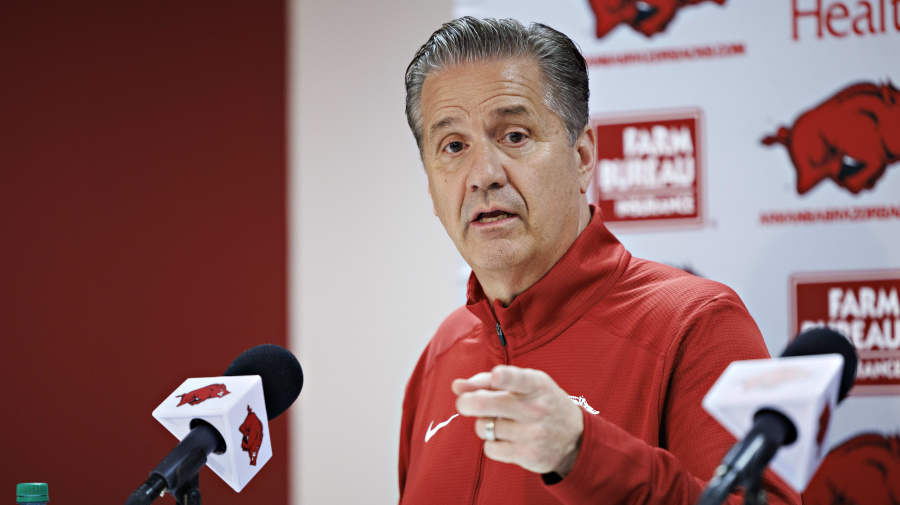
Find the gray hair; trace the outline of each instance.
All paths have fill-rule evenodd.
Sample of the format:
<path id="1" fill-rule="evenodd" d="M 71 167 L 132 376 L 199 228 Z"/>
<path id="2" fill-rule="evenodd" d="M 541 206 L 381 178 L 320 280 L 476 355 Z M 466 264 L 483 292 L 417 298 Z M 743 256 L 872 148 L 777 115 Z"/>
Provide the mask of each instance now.
<path id="1" fill-rule="evenodd" d="M 544 101 L 546 106 L 560 118 L 566 130 L 569 143 L 573 146 L 588 121 L 588 105 L 589 89 L 586 63 L 577 45 L 565 35 L 543 24 L 533 23 L 526 28 L 519 21 L 512 19 L 478 19 L 471 17 L 464 17 L 443 24 L 418 51 L 406 71 L 406 117 L 421 153 L 423 149 L 423 122 L 421 108 L 421 95 L 423 84 L 428 75 L 462 64 L 508 58 L 530 57 L 536 60 L 544 78 Z"/>

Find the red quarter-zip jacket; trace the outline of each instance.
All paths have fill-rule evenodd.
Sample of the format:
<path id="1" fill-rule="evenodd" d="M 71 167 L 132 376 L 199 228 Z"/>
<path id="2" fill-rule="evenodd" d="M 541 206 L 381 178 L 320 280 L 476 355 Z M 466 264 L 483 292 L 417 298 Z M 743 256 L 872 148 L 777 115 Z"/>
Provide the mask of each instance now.
<path id="1" fill-rule="evenodd" d="M 399 481 L 402 504 L 693 504 L 735 439 L 701 408 L 701 399 L 732 360 L 769 357 L 757 326 L 736 294 L 725 286 L 664 265 L 632 257 L 606 228 L 596 211 L 590 223 L 554 268 L 507 307 L 494 303 L 495 317 L 474 274 L 469 280 L 467 305 L 456 310 L 444 321 L 421 356 L 406 388 L 400 438 Z M 483 453 L 483 443 L 475 434 L 474 419 L 457 415 L 451 381 L 491 370 L 497 363 L 544 370 L 583 407 L 584 431 L 580 451 L 570 475 L 553 485 L 519 466 L 488 460 Z M 771 503 L 800 503 L 798 495 L 768 471 L 764 482 Z"/>

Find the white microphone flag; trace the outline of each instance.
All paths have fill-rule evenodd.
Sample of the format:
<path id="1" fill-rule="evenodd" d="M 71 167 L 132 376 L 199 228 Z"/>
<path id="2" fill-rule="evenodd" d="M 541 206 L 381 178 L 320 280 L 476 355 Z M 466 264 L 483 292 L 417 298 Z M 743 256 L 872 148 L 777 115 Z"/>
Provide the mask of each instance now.
<path id="1" fill-rule="evenodd" d="M 825 455 L 825 444 L 830 420 L 836 407 L 844 359 L 838 354 L 820 355 L 737 361 L 730 364 L 704 398 L 702 405 L 714 418 L 738 439 L 742 439 L 752 428 L 755 414 L 762 409 L 768 409 L 781 413 L 793 422 L 797 430 L 797 441 L 778 450 L 771 463 L 771 468 L 798 492 L 803 492 Z"/>
<path id="2" fill-rule="evenodd" d="M 151 414 L 180 441 L 190 432 L 192 419 L 201 419 L 214 427 L 222 436 L 227 447 L 223 454 L 209 454 L 207 465 L 238 493 L 268 461 L 272 455 L 271 443 L 268 427 L 268 420 L 261 378 L 257 375 L 249 376 L 233 376 L 187 379 L 161 404 Z"/>

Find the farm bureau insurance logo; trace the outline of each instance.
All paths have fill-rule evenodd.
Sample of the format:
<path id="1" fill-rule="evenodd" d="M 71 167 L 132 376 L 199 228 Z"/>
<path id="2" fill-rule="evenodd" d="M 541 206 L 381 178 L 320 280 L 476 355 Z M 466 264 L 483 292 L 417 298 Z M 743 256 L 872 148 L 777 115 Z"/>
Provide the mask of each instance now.
<path id="1" fill-rule="evenodd" d="M 878 85 L 870 82 L 859 82 L 845 87 L 818 105 L 802 113 L 790 128 L 781 126 L 777 133 L 764 137 L 761 142 L 765 145 L 781 144 L 786 147 L 797 174 L 796 190 L 800 194 L 804 194 L 827 178 L 853 194 L 872 189 L 884 175 L 888 166 L 900 161 L 900 92 L 889 82 Z"/>
<path id="2" fill-rule="evenodd" d="M 593 119 L 598 141 L 598 158 L 595 172 L 593 198 L 603 213 L 604 221 L 618 225 L 672 225 L 701 224 L 703 216 L 702 191 L 701 111 L 696 109 L 678 111 L 619 116 L 600 116 Z"/>
<path id="3" fill-rule="evenodd" d="M 826 326 L 847 336 L 856 349 L 860 359 L 855 386 L 850 392 L 855 395 L 900 395 L 900 270 L 895 271 L 800 274 L 791 277 L 792 317 L 791 335 L 817 327 Z"/>
<path id="4" fill-rule="evenodd" d="M 663 32 L 674 18 L 678 10 L 688 5 L 711 2 L 723 5 L 726 0 L 589 0 L 589 4 L 594 15 L 596 23 L 595 34 L 597 38 L 603 38 L 620 24 L 628 24 L 636 31 L 648 37 Z"/>

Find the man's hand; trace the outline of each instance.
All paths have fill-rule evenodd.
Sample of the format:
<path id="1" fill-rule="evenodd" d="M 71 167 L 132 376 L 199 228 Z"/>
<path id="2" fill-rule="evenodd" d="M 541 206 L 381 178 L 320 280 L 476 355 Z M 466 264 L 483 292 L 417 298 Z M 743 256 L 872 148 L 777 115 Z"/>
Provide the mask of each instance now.
<path id="1" fill-rule="evenodd" d="M 478 418 L 475 425 L 478 438 L 485 439 L 485 426 L 490 420 L 495 422 L 494 431 L 497 441 L 485 441 L 484 450 L 486 456 L 495 461 L 516 464 L 535 473 L 555 472 L 564 477 L 571 470 L 579 451 L 583 429 L 582 411 L 559 386 L 543 371 L 498 365 L 492 371 L 477 374 L 468 379 L 455 379 L 451 388 L 457 396 L 456 407 L 460 415 Z"/>

